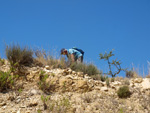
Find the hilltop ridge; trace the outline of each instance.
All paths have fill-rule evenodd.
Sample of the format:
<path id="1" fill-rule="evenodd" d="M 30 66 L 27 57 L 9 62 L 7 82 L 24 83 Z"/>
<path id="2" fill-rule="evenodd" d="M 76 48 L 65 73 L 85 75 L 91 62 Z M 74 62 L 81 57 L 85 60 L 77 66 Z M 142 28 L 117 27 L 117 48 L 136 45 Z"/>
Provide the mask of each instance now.
<path id="1" fill-rule="evenodd" d="M 105 80 L 104 82 L 100 80 L 95 80 L 86 74 L 83 74 L 83 72 L 78 72 L 74 71 L 69 68 L 65 69 L 52 69 L 48 66 L 41 67 L 37 66 L 31 67 L 27 67 L 23 66 L 19 72 L 21 76 L 17 80 L 14 87 L 4 92 L 0 92 L 0 113 L 150 113 L 150 103 L 149 105 L 150 97 L 150 78 L 124 78 L 118 77 L 114 79 L 114 81 L 107 83 Z M 118 89 L 122 86 L 128 86 L 131 93 L 130 97 L 124 98 L 119 98 L 117 94 Z M 5 64 L 0 67 L 0 71 L 4 72 L 8 72 L 10 70 L 10 66 L 9 62 L 5 59 Z"/>

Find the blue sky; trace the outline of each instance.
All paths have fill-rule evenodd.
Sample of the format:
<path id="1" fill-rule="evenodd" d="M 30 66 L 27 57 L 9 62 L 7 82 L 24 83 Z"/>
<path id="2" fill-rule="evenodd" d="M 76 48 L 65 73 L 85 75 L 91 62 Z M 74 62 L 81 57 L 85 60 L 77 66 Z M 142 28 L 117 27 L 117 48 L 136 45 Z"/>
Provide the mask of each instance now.
<path id="1" fill-rule="evenodd" d="M 5 44 L 18 43 L 23 46 L 26 45 L 33 47 L 39 47 L 44 49 L 48 51 L 55 48 L 58 54 L 61 48 L 68 48 L 77 47 L 83 49 L 85 52 L 85 56 L 84 60 L 87 62 L 92 62 L 99 68 L 107 72 L 107 63 L 99 60 L 99 53 L 103 53 L 110 50 L 115 49 L 114 53 L 115 55 L 114 59 L 117 58 L 121 60 L 122 64 L 122 68 L 131 68 L 133 63 L 136 68 L 139 68 L 141 74 L 144 68 L 145 75 L 148 70 L 147 65 L 147 61 L 150 61 L 150 54 L 149 50 L 150 38 L 150 0 L 1 0 L 0 3 L 0 53 L 1 57 L 4 57 L 5 51 L 4 53 Z M 121 76 L 125 76 L 123 72 Z"/>

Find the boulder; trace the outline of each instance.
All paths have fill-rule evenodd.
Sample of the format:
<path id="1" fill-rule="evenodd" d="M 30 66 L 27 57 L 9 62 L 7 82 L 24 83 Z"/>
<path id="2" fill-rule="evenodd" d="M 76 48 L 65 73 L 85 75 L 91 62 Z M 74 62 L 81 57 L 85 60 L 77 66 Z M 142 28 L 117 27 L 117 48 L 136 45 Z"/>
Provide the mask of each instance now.
<path id="1" fill-rule="evenodd" d="M 108 88 L 106 87 L 101 87 L 101 91 L 108 91 Z"/>
<path id="2" fill-rule="evenodd" d="M 87 81 L 82 80 L 78 80 L 76 85 L 77 85 L 78 88 L 82 88 L 87 87 Z"/>

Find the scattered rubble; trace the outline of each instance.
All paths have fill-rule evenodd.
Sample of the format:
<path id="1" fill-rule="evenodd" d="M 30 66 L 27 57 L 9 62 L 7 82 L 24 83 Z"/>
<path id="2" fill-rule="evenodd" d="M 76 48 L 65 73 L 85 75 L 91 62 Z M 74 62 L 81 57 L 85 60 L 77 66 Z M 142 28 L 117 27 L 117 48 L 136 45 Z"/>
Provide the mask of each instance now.
<path id="1" fill-rule="evenodd" d="M 107 86 L 106 82 L 103 82 L 99 80 L 94 80 L 87 75 L 85 75 L 81 72 L 76 72 L 69 69 L 52 69 L 48 66 L 43 67 L 25 67 L 21 72 L 25 74 L 26 80 L 19 81 L 23 84 L 23 88 L 19 91 L 14 90 L 4 93 L 0 93 L 0 113 L 37 113 L 38 111 L 42 113 L 47 113 L 50 108 L 44 109 L 43 101 L 40 97 L 44 95 L 46 97 L 50 96 L 52 102 L 56 102 L 62 97 L 68 98 L 71 105 L 69 110 L 67 110 L 67 113 L 123 113 L 150 113 L 150 78 L 133 78 L 129 79 L 129 88 L 132 93 L 131 98 L 124 99 L 120 99 L 117 95 L 117 91 L 119 87 L 124 85 L 122 81 L 118 81 L 110 82 L 110 86 Z M 50 86 L 51 85 L 55 86 L 50 95 L 46 94 L 38 88 L 39 74 L 43 71 L 49 76 L 46 80 L 46 84 Z M 0 70 L 6 72 L 10 70 L 8 63 L 0 67 Z M 52 113 L 57 111 L 58 107 L 55 107 L 55 110 L 51 111 Z M 45 102 L 50 100 L 44 99 Z"/>

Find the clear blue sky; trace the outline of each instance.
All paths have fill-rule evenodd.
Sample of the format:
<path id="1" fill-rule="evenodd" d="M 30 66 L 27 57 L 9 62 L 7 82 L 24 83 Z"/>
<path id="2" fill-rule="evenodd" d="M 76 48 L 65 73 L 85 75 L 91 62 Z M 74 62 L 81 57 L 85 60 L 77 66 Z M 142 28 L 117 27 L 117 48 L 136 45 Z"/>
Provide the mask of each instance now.
<path id="1" fill-rule="evenodd" d="M 11 44 L 12 42 L 16 42 L 23 46 L 26 45 L 33 47 L 39 47 L 43 48 L 48 51 L 54 47 L 58 53 L 61 48 L 65 48 L 78 47 L 85 51 L 85 61 L 89 62 L 93 62 L 99 68 L 103 70 L 107 70 L 107 63 L 99 60 L 99 53 L 115 49 L 114 53 L 116 57 L 122 61 L 122 68 L 131 68 L 133 63 L 135 67 L 138 67 L 143 70 L 143 66 L 146 74 L 147 72 L 147 60 L 150 61 L 150 53 L 149 49 L 150 39 L 150 0 L 0 0 L 0 55 L 4 58 L 4 50 L 5 44 L 3 43 Z M 120 76 L 124 76 L 123 74 Z"/>

